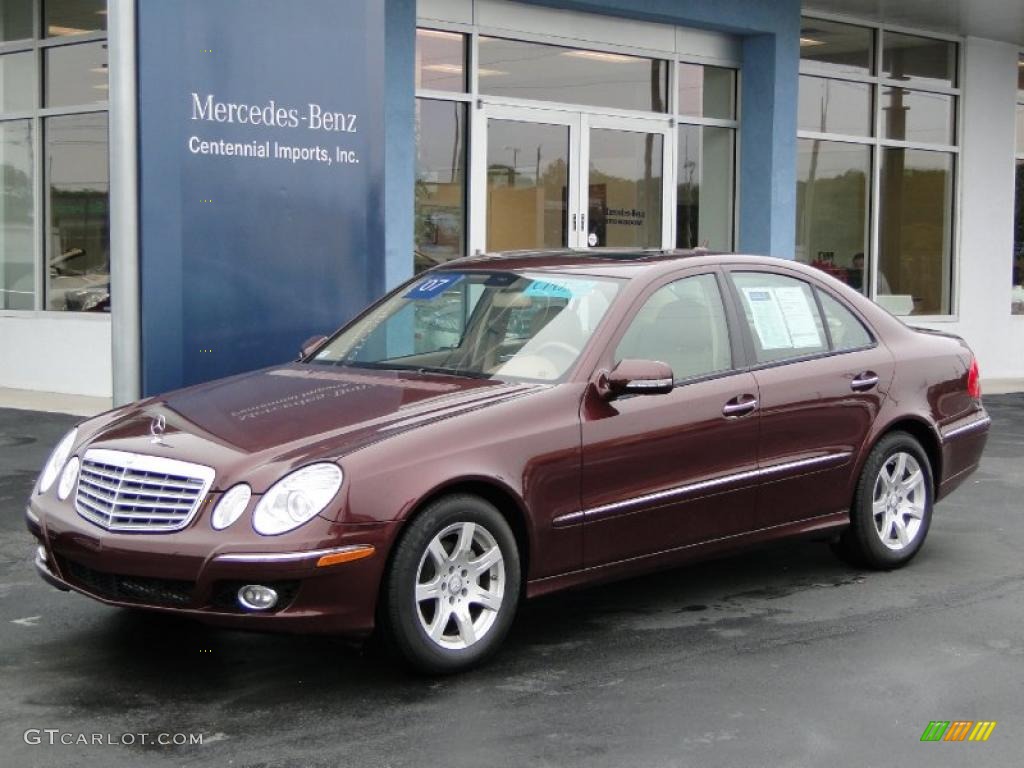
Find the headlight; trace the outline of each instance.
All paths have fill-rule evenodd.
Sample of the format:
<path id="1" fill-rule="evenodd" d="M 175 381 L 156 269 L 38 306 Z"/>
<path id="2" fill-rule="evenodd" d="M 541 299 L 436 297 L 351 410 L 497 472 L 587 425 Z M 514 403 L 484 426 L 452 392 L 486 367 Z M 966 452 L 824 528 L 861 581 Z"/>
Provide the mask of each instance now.
<path id="1" fill-rule="evenodd" d="M 262 535 L 275 535 L 289 531 L 309 521 L 325 508 L 339 490 L 343 479 L 343 474 L 339 467 L 330 463 L 321 463 L 308 466 L 289 474 L 269 489 L 259 501 L 253 514 L 253 528 Z"/>
<path id="2" fill-rule="evenodd" d="M 212 527 L 217 530 L 221 530 L 233 524 L 241 515 L 248 505 L 252 494 L 249 485 L 242 483 L 234 486 L 222 496 L 213 513 L 211 520 Z"/>
<path id="3" fill-rule="evenodd" d="M 58 444 L 50 456 L 42 472 L 39 483 L 39 493 L 45 493 L 52 486 L 68 459 L 77 436 L 77 428 L 70 431 Z"/>
<path id="4" fill-rule="evenodd" d="M 77 480 L 80 467 L 80 461 L 77 456 L 71 459 L 66 465 L 61 475 L 57 490 L 58 498 L 63 501 L 67 499 Z"/>

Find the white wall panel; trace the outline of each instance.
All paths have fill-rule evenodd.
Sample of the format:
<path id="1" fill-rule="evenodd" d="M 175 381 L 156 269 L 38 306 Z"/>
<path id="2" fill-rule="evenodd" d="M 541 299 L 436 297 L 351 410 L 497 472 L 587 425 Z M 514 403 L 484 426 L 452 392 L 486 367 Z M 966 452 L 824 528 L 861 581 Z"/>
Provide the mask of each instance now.
<path id="1" fill-rule="evenodd" d="M 0 315 L 0 387 L 101 397 L 110 397 L 112 393 L 111 327 L 108 315 L 81 315 L 52 312 Z"/>

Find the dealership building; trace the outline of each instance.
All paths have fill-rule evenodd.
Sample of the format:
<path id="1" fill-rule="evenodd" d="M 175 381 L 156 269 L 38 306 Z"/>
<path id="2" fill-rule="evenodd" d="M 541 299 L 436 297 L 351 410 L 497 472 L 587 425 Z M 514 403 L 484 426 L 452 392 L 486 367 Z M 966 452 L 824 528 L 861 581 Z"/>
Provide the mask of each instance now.
<path id="1" fill-rule="evenodd" d="M 537 248 L 707 248 L 778 256 L 815 264 L 911 323 L 961 335 L 975 348 L 988 390 L 1024 389 L 1024 3 L 1016 0 L 538 0 L 0 0 L 0 388 L 81 395 L 117 402 L 292 359 L 306 337 L 334 329 L 387 290 L 432 266 L 477 252 Z"/>

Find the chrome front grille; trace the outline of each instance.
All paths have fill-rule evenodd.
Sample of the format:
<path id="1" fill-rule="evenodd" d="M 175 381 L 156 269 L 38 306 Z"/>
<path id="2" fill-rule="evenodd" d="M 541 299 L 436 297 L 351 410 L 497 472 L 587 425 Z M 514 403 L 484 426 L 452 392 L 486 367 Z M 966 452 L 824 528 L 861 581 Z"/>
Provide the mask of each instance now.
<path id="1" fill-rule="evenodd" d="M 191 521 L 213 483 L 215 472 L 210 467 L 165 458 L 105 449 L 91 449 L 86 452 L 82 460 L 75 502 L 76 509 L 83 518 L 107 530 L 138 532 L 168 532 L 182 529 Z"/>

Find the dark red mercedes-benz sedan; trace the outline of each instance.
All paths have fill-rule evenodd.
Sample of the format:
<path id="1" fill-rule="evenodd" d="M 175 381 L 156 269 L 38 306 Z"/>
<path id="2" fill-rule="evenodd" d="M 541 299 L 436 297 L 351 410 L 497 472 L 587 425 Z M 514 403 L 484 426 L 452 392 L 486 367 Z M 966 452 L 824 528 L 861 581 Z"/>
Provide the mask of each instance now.
<path id="1" fill-rule="evenodd" d="M 415 667 L 436 672 L 463 669 L 498 648 L 522 598 L 636 574 L 788 536 L 814 536 L 831 542 L 839 554 L 865 567 L 888 569 L 906 564 L 924 544 L 934 505 L 977 468 L 989 431 L 973 353 L 958 337 L 914 329 L 827 275 L 788 260 L 703 253 L 589 251 L 505 254 L 462 259 L 432 270 L 395 290 L 333 336 L 308 342 L 300 361 L 153 397 L 85 421 L 61 440 L 43 469 L 27 508 L 27 525 L 37 541 L 36 567 L 45 580 L 110 604 L 175 612 L 231 627 L 362 636 L 377 628 Z"/>

